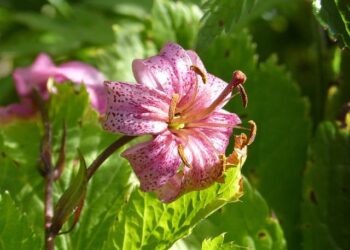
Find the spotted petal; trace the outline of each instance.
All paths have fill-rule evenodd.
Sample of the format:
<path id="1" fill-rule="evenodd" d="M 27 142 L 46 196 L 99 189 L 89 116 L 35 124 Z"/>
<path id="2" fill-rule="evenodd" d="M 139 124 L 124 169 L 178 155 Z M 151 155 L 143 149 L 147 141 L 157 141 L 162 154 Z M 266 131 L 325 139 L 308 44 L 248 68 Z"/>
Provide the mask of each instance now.
<path id="1" fill-rule="evenodd" d="M 228 112 L 222 109 L 212 113 L 206 118 L 197 122 L 198 126 L 193 127 L 194 130 L 202 132 L 206 136 L 218 153 L 225 153 L 226 148 L 229 142 L 229 138 L 231 137 L 233 129 L 236 125 L 240 124 L 241 122 L 240 118 L 236 114 Z"/>
<path id="2" fill-rule="evenodd" d="M 105 84 L 107 92 L 107 101 L 108 105 L 107 110 L 107 116 L 103 126 L 111 132 L 115 132 L 133 136 L 147 134 L 155 134 L 160 133 L 167 129 L 168 116 L 170 100 L 163 92 L 148 87 L 140 84 L 131 84 L 119 82 L 107 82 Z"/>
<path id="3" fill-rule="evenodd" d="M 169 96 L 175 93 L 180 94 L 180 99 L 186 95 L 195 83 L 195 74 L 190 68 L 193 63 L 187 51 L 177 44 L 171 43 L 167 43 L 162 49 L 159 55 L 142 60 L 134 60 L 133 65 L 133 70 L 136 81 L 150 87 L 155 88 L 164 92 Z"/>
<path id="4" fill-rule="evenodd" d="M 169 179 L 175 175 L 181 163 L 181 160 L 178 154 L 177 147 L 177 143 L 175 139 L 175 136 L 168 132 L 156 136 L 153 140 L 139 144 L 126 150 L 122 155 L 124 157 L 129 161 L 141 183 L 141 189 L 144 191 L 152 191 L 157 189 L 166 183 Z"/>

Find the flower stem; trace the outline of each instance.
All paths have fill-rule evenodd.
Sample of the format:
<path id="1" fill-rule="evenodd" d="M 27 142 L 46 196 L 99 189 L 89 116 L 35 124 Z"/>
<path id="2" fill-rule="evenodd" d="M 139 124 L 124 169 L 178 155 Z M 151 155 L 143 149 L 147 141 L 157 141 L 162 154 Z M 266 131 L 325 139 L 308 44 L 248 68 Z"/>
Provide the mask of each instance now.
<path id="1" fill-rule="evenodd" d="M 88 180 L 89 180 L 106 159 L 118 149 L 130 141 L 134 138 L 136 138 L 133 136 L 123 136 L 119 138 L 118 139 L 107 147 L 92 163 L 88 168 L 87 170 L 87 174 Z"/>
<path id="2" fill-rule="evenodd" d="M 54 243 L 56 235 L 51 231 L 52 225 L 52 221 L 54 214 L 53 195 L 54 170 L 52 164 L 52 127 L 49 118 L 48 110 L 44 101 L 38 92 L 39 91 L 34 91 L 32 96 L 39 110 L 44 128 L 44 134 L 41 146 L 40 158 L 43 165 L 41 169 L 45 179 L 44 190 L 44 218 L 45 240 L 45 250 L 54 250 L 55 245 Z"/>

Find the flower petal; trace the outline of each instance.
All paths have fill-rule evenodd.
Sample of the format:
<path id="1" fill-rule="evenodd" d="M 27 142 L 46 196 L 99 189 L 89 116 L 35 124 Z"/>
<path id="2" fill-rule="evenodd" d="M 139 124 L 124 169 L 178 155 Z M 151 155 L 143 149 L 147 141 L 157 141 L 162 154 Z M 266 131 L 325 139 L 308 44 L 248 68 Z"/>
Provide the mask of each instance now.
<path id="1" fill-rule="evenodd" d="M 226 148 L 229 142 L 229 138 L 231 137 L 233 131 L 233 127 L 241 123 L 240 118 L 236 114 L 228 112 L 222 109 L 212 113 L 206 118 L 197 122 L 201 124 L 201 125 L 192 129 L 200 131 L 207 136 L 209 141 L 211 142 L 213 146 L 217 151 L 219 153 L 225 153 Z"/>
<path id="2" fill-rule="evenodd" d="M 144 191 L 151 191 L 155 190 L 166 183 L 169 179 L 175 175 L 181 163 L 181 160 L 178 154 L 175 136 L 168 132 L 166 132 L 157 136 L 152 140 L 144 143 L 139 144 L 124 151 L 121 155 L 129 161 L 141 183 L 141 189 Z"/>
<path id="3" fill-rule="evenodd" d="M 155 191 L 159 199 L 164 202 L 172 202 L 184 194 L 191 191 L 204 189 L 217 181 L 223 175 L 223 165 L 215 151 L 215 150 L 204 134 L 200 134 L 200 132 L 196 132 L 191 136 L 189 136 L 185 149 L 186 160 L 190 163 L 191 167 L 184 166 L 183 170 L 175 175 L 166 183 Z"/>
<path id="4" fill-rule="evenodd" d="M 140 84 L 131 84 L 119 82 L 107 82 L 105 84 L 107 92 L 107 101 L 108 105 L 107 110 L 107 117 L 104 123 L 104 127 L 111 132 L 115 132 L 133 136 L 147 134 L 157 134 L 167 129 L 168 116 L 170 100 L 164 93 Z"/>
<path id="5" fill-rule="evenodd" d="M 227 84 L 226 82 L 225 82 L 219 78 L 214 76 L 213 75 L 208 73 L 207 76 L 207 82 L 206 84 L 202 84 L 200 85 L 195 103 L 192 106 L 186 113 L 198 113 L 199 111 L 204 109 L 208 107 L 218 98 L 222 91 L 226 88 Z M 216 110 L 218 110 L 224 106 L 225 106 L 231 95 L 228 95 L 225 102 L 222 103 L 216 107 Z"/>
<path id="6" fill-rule="evenodd" d="M 77 84 L 82 84 L 86 85 L 87 90 L 89 94 L 91 103 L 94 108 L 101 113 L 104 113 L 106 109 L 106 94 L 104 88 L 103 82 L 105 78 L 98 70 L 91 66 L 87 64 L 73 61 L 74 62 L 69 62 L 61 65 L 56 68 L 55 72 L 60 75 L 62 75 L 69 80 Z"/>
<path id="7" fill-rule="evenodd" d="M 185 147 L 185 153 L 188 160 L 191 166 L 190 168 L 186 167 L 184 169 L 184 186 L 183 188 L 184 192 L 187 192 L 195 190 L 200 190 L 207 187 L 211 185 L 221 176 L 223 171 L 223 167 L 216 151 L 212 144 L 203 133 L 196 131 L 193 136 L 189 136 L 188 144 Z"/>
<path id="8" fill-rule="evenodd" d="M 181 46 L 173 43 L 167 43 L 162 49 L 159 55 L 142 60 L 133 60 L 133 70 L 136 81 L 150 87 L 155 88 L 164 92 L 169 96 L 175 93 L 180 95 L 180 97 L 184 97 L 194 85 L 195 81 L 195 73 L 189 68 L 193 64 L 189 55 Z"/>
<path id="9" fill-rule="evenodd" d="M 9 106 L 0 107 L 0 121 L 1 123 L 6 122 L 10 120 L 15 117 L 27 117 L 31 116 L 34 112 L 34 110 L 32 104 L 29 100 L 24 100 L 20 103 L 16 103 L 8 105 Z"/>
<path id="10" fill-rule="evenodd" d="M 138 59 L 134 60 L 132 64 L 133 73 L 135 78 L 137 82 L 142 84 L 151 88 L 157 89 L 166 93 L 169 97 L 174 93 L 173 84 L 177 82 L 175 74 L 171 64 L 164 58 L 160 56 L 155 56 L 144 60 Z"/>
<path id="11" fill-rule="evenodd" d="M 14 71 L 13 76 L 15 80 L 16 88 L 19 96 L 26 96 L 30 95 L 34 87 L 38 87 L 40 91 L 46 90 L 46 82 L 50 76 L 54 77 L 55 66 L 52 61 L 50 57 L 44 53 L 40 53 L 37 57 L 34 62 L 30 67 L 18 68 Z M 43 93 L 43 95 L 47 95 L 47 93 Z"/>
<path id="12" fill-rule="evenodd" d="M 159 188 L 154 191 L 159 199 L 163 202 L 168 203 L 177 199 L 182 193 L 183 185 L 182 186 L 183 177 L 183 173 L 179 172 L 171 178 L 163 185 Z"/>

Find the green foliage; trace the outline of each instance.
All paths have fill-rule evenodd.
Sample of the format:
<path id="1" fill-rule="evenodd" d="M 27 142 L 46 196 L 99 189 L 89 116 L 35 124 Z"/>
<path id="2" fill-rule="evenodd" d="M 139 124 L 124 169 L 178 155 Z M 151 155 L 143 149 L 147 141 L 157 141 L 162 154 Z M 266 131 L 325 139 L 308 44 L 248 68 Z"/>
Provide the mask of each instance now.
<path id="1" fill-rule="evenodd" d="M 69 187 L 62 195 L 58 201 L 55 207 L 54 212 L 54 216 L 52 221 L 53 227 L 53 231 L 58 234 L 64 223 L 67 221 L 71 214 L 75 213 L 75 217 L 72 226 L 74 226 L 78 219 L 80 214 L 80 212 L 83 206 L 87 188 L 88 179 L 85 161 L 83 157 L 79 152 L 80 164 L 79 170 Z"/>
<path id="2" fill-rule="evenodd" d="M 350 5 L 349 1 L 345 0 L 313 0 L 313 7 L 315 14 L 322 26 L 328 30 L 330 36 L 338 41 L 339 41 L 341 47 L 345 47 L 350 48 Z"/>
<path id="3" fill-rule="evenodd" d="M 329 120 L 339 119 L 343 120 L 346 112 L 346 107 L 350 100 L 350 73 L 348 70 L 348 66 L 350 63 L 350 51 L 341 51 L 336 49 L 335 57 L 338 57 L 338 61 L 337 65 L 338 69 L 335 69 L 335 77 L 340 83 L 329 88 L 326 106 L 325 118 Z"/>
<path id="4" fill-rule="evenodd" d="M 202 222 L 199 226 L 195 228 L 192 240 L 190 236 L 186 243 L 191 244 L 191 240 L 197 244 L 203 239 L 217 235 L 225 231 L 225 241 L 233 242 L 239 247 L 251 249 L 274 249 L 279 250 L 286 249 L 286 243 L 281 226 L 273 213 L 269 208 L 266 202 L 259 193 L 259 192 L 252 187 L 246 179 L 244 182 L 244 194 L 240 202 L 226 205 L 206 220 Z"/>
<path id="5" fill-rule="evenodd" d="M 180 2 L 174 2 L 163 0 L 155 0 L 155 2 L 152 11 L 152 24 L 151 35 L 154 39 L 158 47 L 162 47 L 165 42 L 172 41 L 176 42 L 187 48 L 192 48 L 196 39 L 200 23 L 199 21 L 202 13 L 198 6 L 193 4 L 188 4 Z"/>
<path id="6" fill-rule="evenodd" d="M 17 206 L 28 215 L 28 222 L 33 228 L 36 234 L 43 238 L 43 186 L 44 181 L 37 169 L 42 129 L 38 120 L 18 120 L 0 128 L 0 150 L 1 154 L 0 161 L 0 191 L 7 190 L 14 194 L 13 198 Z M 88 102 L 88 96 L 83 87 L 79 90 L 68 84 L 56 85 L 58 93 L 52 97 L 51 101 L 50 117 L 53 122 L 54 142 L 53 148 L 55 160 L 57 158 L 62 130 L 62 124 L 65 120 L 67 127 L 66 164 L 63 176 L 54 187 L 57 194 L 62 193 L 68 186 L 77 166 L 77 148 L 79 148 L 89 164 L 107 145 L 117 138 L 103 131 L 99 123 L 97 114 L 91 108 Z M 111 211 L 115 211 L 123 201 L 128 189 L 128 180 L 130 173 L 130 168 L 116 154 L 108 160 L 90 183 L 87 191 L 85 205 L 77 228 L 77 232 L 70 235 L 62 235 L 57 238 L 57 245 L 59 249 L 88 249 L 84 246 L 100 246 L 107 236 L 108 225 L 112 223 L 115 216 Z M 56 200 L 60 197 L 55 196 Z"/>
<path id="7" fill-rule="evenodd" d="M 241 196 L 239 182 L 241 177 L 239 168 L 232 168 L 226 175 L 224 184 L 216 184 L 205 190 L 186 194 L 176 201 L 169 204 L 164 204 L 155 198 L 153 194 L 140 192 L 138 189 L 134 190 L 127 203 L 123 206 L 113 227 L 109 233 L 110 243 L 105 249 L 167 249 L 177 240 L 185 236 L 190 234 L 191 230 L 201 221 L 218 209 L 226 204 L 237 200 Z"/>
<path id="8" fill-rule="evenodd" d="M 18 209 L 11 197 L 9 192 L 5 191 L 0 193 L 0 249 L 13 250 L 17 249 L 22 250 L 29 249 L 39 249 L 41 245 L 41 239 L 37 237 L 33 231 L 30 224 L 28 222 L 27 215 Z"/>
<path id="9" fill-rule="evenodd" d="M 210 250 L 214 249 L 229 250 L 239 249 L 241 247 L 236 246 L 233 242 L 228 243 L 224 243 L 224 234 L 222 234 L 214 238 L 206 239 L 202 242 L 202 250 Z"/>
<path id="10" fill-rule="evenodd" d="M 301 196 L 301 186 L 302 182 L 300 175 L 306 160 L 306 150 L 309 136 L 310 122 L 307 116 L 308 108 L 305 102 L 301 97 L 297 87 L 284 69 L 276 65 L 276 58 L 271 58 L 265 62 L 257 64 L 254 47 L 247 32 L 242 32 L 238 35 L 223 35 L 218 37 L 207 50 L 200 52 L 209 72 L 222 77 L 225 81 L 229 81 L 234 70 L 239 69 L 246 73 L 248 79 L 245 86 L 249 99 L 248 109 L 242 110 L 240 98 L 234 99 L 227 108 L 243 117 L 248 117 L 256 122 L 258 129 L 257 137 L 253 145 L 249 148 L 248 159 L 243 170 L 253 185 L 257 187 L 281 221 L 287 239 L 290 244 L 298 243 L 299 203 Z M 292 249 L 297 246 L 290 245 Z"/>
<path id="11" fill-rule="evenodd" d="M 207 48 L 219 34 L 223 32 L 228 33 L 233 33 L 248 24 L 252 20 L 260 16 L 277 3 L 280 3 L 284 1 L 272 0 L 244 0 L 240 1 L 224 0 L 209 0 L 205 3 L 204 7 L 207 11 L 204 16 L 202 22 L 202 26 L 199 32 L 197 48 L 202 50 Z"/>
<path id="12" fill-rule="evenodd" d="M 303 245 L 304 249 L 348 249 L 350 246 L 350 231 L 348 225 L 348 212 L 350 208 L 350 198 L 348 181 L 350 177 L 350 132 L 349 128 L 342 128 L 337 124 L 330 122 L 325 122 L 320 124 L 310 148 L 308 165 L 304 173 L 304 184 L 302 210 L 302 214 L 303 222 L 302 226 L 303 232 Z M 350 121 L 348 119 L 348 126 Z"/>

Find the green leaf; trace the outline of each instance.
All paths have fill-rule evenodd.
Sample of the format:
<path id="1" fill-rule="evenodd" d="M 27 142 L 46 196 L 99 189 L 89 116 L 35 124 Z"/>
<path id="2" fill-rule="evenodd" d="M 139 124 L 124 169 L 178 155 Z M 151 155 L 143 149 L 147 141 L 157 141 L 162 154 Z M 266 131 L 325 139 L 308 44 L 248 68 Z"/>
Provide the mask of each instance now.
<path id="1" fill-rule="evenodd" d="M 86 0 L 83 2 L 93 7 L 97 7 L 105 10 L 112 11 L 118 14 L 129 16 L 139 19 L 143 20 L 148 19 L 152 8 L 153 0 L 117 0 L 119 1 L 111 0 L 106 0 L 102 1 L 98 0 Z"/>
<path id="2" fill-rule="evenodd" d="M 240 34 L 227 36 L 223 35 L 217 38 L 209 48 L 200 53 L 208 71 L 227 81 L 231 79 L 232 71 L 239 69 L 246 73 L 248 79 L 244 86 L 249 98 L 248 108 L 243 110 L 240 98 L 236 98 L 229 103 L 227 109 L 256 122 L 258 130 L 255 142 L 248 148 L 248 159 L 244 166 L 243 171 L 251 182 L 259 191 L 267 201 L 270 206 L 276 213 L 282 224 L 288 244 L 291 249 L 298 248 L 300 233 L 298 229 L 299 213 L 299 204 L 301 197 L 301 186 L 302 182 L 300 176 L 306 160 L 306 150 L 309 136 L 310 122 L 307 115 L 308 108 L 296 85 L 285 70 L 277 65 L 276 60 L 272 58 L 258 66 L 254 46 L 247 32 L 241 32 Z"/>
<path id="3" fill-rule="evenodd" d="M 226 250 L 231 250 L 238 249 L 242 248 L 236 245 L 232 242 L 226 243 L 224 243 L 225 234 L 222 234 L 214 238 L 206 239 L 202 242 L 202 250 L 211 250 L 215 249 Z"/>
<path id="4" fill-rule="evenodd" d="M 330 120 L 344 120 L 344 116 L 346 112 L 346 107 L 350 101 L 350 73 L 348 69 L 350 62 L 350 52 L 345 50 L 340 51 L 340 49 L 338 49 L 336 54 L 339 58 L 339 71 L 336 77 L 338 78 L 339 83 L 338 85 L 334 85 L 329 88 L 328 93 L 325 112 L 325 119 Z"/>
<path id="5" fill-rule="evenodd" d="M 88 182 L 86 165 L 85 161 L 83 157 L 80 152 L 79 156 L 80 158 L 80 166 L 79 171 L 67 190 L 62 194 L 55 207 L 54 211 L 54 215 L 52 223 L 53 224 L 52 229 L 55 233 L 59 232 L 63 225 L 74 211 L 76 208 L 81 209 L 83 205 L 85 197 L 87 186 L 87 182 Z M 73 226 L 76 222 L 75 220 Z"/>
<path id="6" fill-rule="evenodd" d="M 43 238 L 43 212 L 44 180 L 37 170 L 39 159 L 39 153 L 42 130 L 40 119 L 36 116 L 29 120 L 16 120 L 9 124 L 0 127 L 0 191 L 6 190 L 10 191 L 17 206 L 28 215 L 28 222 L 33 228 L 36 234 Z M 101 151 L 118 138 L 118 136 L 105 132 L 100 125 L 98 114 L 91 107 L 88 100 L 88 95 L 84 88 L 75 86 L 71 84 L 58 84 L 56 94 L 51 95 L 50 106 L 50 117 L 53 129 L 53 148 L 54 162 L 57 161 L 62 133 L 62 124 L 66 122 L 67 128 L 66 161 L 64 173 L 60 179 L 54 186 L 56 203 L 61 193 L 65 191 L 70 183 L 78 163 L 77 149 L 78 147 L 89 165 Z M 108 237 L 108 232 L 114 221 L 116 213 L 123 203 L 129 189 L 129 176 L 131 171 L 125 160 L 121 159 L 116 152 L 112 157 L 105 162 L 90 181 L 87 190 L 85 204 L 79 221 L 73 232 L 67 235 L 62 235 L 56 238 L 56 248 L 61 249 L 99 249 Z"/>
<path id="7" fill-rule="evenodd" d="M 304 249 L 350 249 L 350 232 L 348 224 L 348 215 L 350 208 L 349 177 L 350 179 L 350 129 L 341 129 L 338 125 L 331 122 L 323 122 L 319 126 L 309 152 L 309 160 L 304 175 L 304 184 L 302 210 L 302 216 L 303 222 L 302 226 L 303 234 L 303 243 Z"/>
<path id="8" fill-rule="evenodd" d="M 152 10 L 152 17 L 151 22 L 152 24 L 151 35 L 154 39 L 158 47 L 162 47 L 165 43 L 170 41 L 179 43 L 186 48 L 190 48 L 194 47 L 194 43 L 199 29 L 200 20 L 202 13 L 198 6 L 193 4 L 180 2 L 181 1 L 175 2 L 167 0 L 155 0 Z"/>
<path id="9" fill-rule="evenodd" d="M 109 234 L 109 244 L 103 249 L 167 249 L 177 240 L 189 234 L 194 227 L 202 220 L 224 205 L 230 202 L 236 201 L 240 195 L 240 188 L 239 181 L 241 177 L 239 168 L 233 168 L 228 171 L 226 177 L 225 184 L 216 184 L 205 190 L 186 194 L 174 202 L 169 204 L 162 204 L 153 194 L 141 192 L 139 189 L 135 189 L 131 195 L 127 203 L 123 206 L 113 227 Z"/>
<path id="10" fill-rule="evenodd" d="M 345 47 L 350 48 L 350 5 L 349 1 L 345 0 L 313 0 L 313 7 L 314 13 L 321 25 L 328 30 L 329 34 L 332 38 L 337 40 L 342 48 Z"/>
<path id="11" fill-rule="evenodd" d="M 223 32 L 230 33 L 238 30 L 247 25 L 247 23 L 260 16 L 265 12 L 277 4 L 282 4 L 284 1 L 276 0 L 208 0 L 203 7 L 207 10 L 204 15 L 198 37 L 197 49 L 205 50 L 214 40 L 217 36 Z"/>
<path id="12" fill-rule="evenodd" d="M 28 249 L 40 249 L 42 246 L 41 240 L 33 231 L 31 227 L 28 223 L 26 214 L 19 210 L 12 199 L 8 191 L 0 192 L 0 249 L 4 249 L 8 250 L 15 249 L 23 250 Z"/>
<path id="13" fill-rule="evenodd" d="M 279 223 L 270 210 L 266 202 L 260 194 L 251 186 L 246 179 L 244 182 L 244 195 L 239 203 L 231 204 L 226 205 L 199 225 L 191 236 L 195 238 L 197 242 L 206 237 L 212 237 L 222 232 L 225 232 L 225 241 L 231 241 L 243 248 L 254 249 L 272 249 L 279 250 L 286 249 L 286 243 L 282 229 Z"/>
<path id="14" fill-rule="evenodd" d="M 122 26 L 118 25 L 114 25 L 113 29 L 115 36 L 115 41 L 113 45 L 99 52 L 99 64 L 100 68 L 107 77 L 108 79 L 112 79 L 120 81 L 135 82 L 131 67 L 133 60 L 137 58 L 144 58 L 156 54 L 156 51 L 154 43 L 150 41 L 146 42 L 143 42 L 141 34 L 144 28 L 143 26 L 127 25 Z"/>

